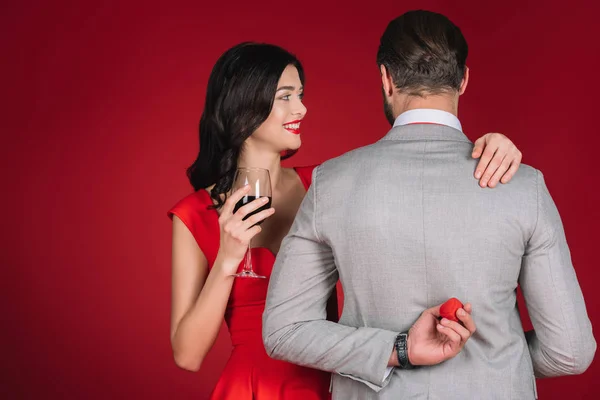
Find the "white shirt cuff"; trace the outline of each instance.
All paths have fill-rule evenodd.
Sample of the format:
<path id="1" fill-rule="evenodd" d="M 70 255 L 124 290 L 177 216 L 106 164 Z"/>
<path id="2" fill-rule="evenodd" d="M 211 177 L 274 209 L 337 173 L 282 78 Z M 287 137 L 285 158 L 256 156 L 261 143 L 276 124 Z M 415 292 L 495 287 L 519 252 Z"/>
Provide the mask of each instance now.
<path id="1" fill-rule="evenodd" d="M 391 372 L 392 372 L 394 368 L 392 367 L 387 367 L 385 372 L 383 380 L 385 381 L 389 376 Z"/>

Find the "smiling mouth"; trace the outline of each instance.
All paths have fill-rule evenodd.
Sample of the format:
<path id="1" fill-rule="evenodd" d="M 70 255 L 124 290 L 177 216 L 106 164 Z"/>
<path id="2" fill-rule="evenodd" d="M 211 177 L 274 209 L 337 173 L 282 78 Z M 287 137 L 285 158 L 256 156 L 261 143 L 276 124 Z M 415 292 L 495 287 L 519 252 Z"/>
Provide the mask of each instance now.
<path id="1" fill-rule="evenodd" d="M 300 126 L 301 120 L 296 120 L 298 121 L 293 121 L 289 123 L 283 125 L 284 129 L 285 129 L 294 134 L 300 134 Z"/>

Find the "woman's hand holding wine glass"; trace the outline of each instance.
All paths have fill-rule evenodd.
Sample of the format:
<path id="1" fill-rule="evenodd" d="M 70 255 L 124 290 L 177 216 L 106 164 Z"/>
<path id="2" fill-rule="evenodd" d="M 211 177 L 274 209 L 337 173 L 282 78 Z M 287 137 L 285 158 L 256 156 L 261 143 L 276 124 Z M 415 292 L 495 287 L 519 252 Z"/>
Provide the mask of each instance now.
<path id="1" fill-rule="evenodd" d="M 274 209 L 270 207 L 271 203 L 271 189 L 269 175 L 267 170 L 239 168 L 233 187 L 234 191 L 228 198 L 223 207 L 219 218 L 220 232 L 220 244 L 218 257 L 227 270 L 223 271 L 228 275 L 235 275 L 241 277 L 265 278 L 254 273 L 252 269 L 250 247 L 251 239 L 260 233 L 262 229 L 259 224 L 274 213 Z M 239 264 L 243 260 L 246 255 L 243 272 L 236 274 Z"/>

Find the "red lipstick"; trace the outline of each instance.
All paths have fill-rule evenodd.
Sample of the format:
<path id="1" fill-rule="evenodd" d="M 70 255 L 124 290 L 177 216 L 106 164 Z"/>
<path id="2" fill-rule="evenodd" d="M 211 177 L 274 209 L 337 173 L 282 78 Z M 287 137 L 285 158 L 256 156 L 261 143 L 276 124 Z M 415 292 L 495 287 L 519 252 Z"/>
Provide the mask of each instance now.
<path id="1" fill-rule="evenodd" d="M 284 123 L 284 128 L 291 133 L 296 135 L 300 134 L 300 126 L 301 120 L 297 120 L 289 122 L 285 124 Z"/>

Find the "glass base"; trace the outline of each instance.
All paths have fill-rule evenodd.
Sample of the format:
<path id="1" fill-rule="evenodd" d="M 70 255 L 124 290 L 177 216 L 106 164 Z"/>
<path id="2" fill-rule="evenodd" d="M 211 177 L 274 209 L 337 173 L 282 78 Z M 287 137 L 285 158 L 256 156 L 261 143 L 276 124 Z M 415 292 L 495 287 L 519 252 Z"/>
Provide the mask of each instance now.
<path id="1" fill-rule="evenodd" d="M 257 274 L 250 270 L 251 271 L 243 271 L 239 273 L 233 275 L 233 276 L 243 278 L 265 278 L 266 280 L 266 276 L 262 276 Z"/>

